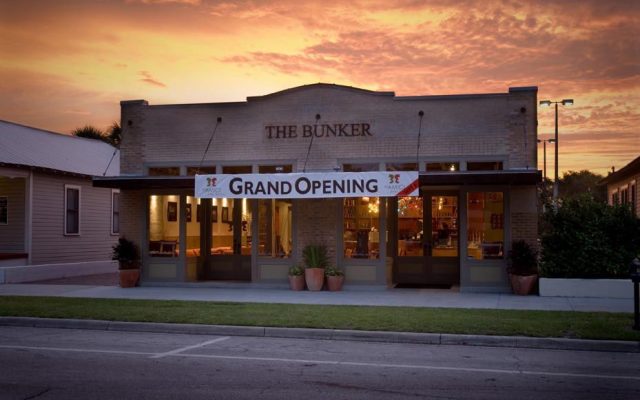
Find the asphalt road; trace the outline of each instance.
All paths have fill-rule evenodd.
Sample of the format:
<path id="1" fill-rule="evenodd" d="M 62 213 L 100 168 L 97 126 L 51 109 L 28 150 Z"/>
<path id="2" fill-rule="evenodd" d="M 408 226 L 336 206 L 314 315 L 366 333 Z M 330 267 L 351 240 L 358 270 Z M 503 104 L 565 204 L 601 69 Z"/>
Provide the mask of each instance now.
<path id="1" fill-rule="evenodd" d="M 640 399 L 640 354 L 577 351 L 380 343 L 313 340 L 144 333 L 15 327 L 0 327 L 0 399 L 305 399 L 419 399 L 591 399 Z"/>

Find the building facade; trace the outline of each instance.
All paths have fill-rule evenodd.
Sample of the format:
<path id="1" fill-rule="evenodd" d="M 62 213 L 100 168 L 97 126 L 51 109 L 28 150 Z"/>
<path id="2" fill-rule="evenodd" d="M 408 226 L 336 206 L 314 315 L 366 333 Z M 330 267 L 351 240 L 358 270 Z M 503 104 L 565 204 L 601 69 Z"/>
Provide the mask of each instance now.
<path id="1" fill-rule="evenodd" d="M 119 235 L 118 189 L 98 188 L 92 185 L 92 175 L 119 175 L 119 153 L 115 148 L 103 142 L 50 132 L 0 120 L 0 267 L 12 267 L 29 266 L 29 274 L 24 270 L 8 269 L 1 271 L 0 281 L 11 282 L 10 275 L 14 274 L 17 279 L 61 277 L 71 275 L 83 275 L 81 267 L 89 273 L 115 269 L 111 260 L 112 245 L 116 242 Z M 44 265 L 53 266 L 48 270 L 31 267 Z"/>
<path id="2" fill-rule="evenodd" d="M 640 180 L 640 156 L 617 171 L 610 173 L 606 178 L 602 180 L 600 184 L 605 184 L 607 188 L 607 197 L 609 205 L 618 204 L 626 204 L 630 206 L 633 213 L 640 219 L 640 200 L 638 194 L 638 188 Z"/>
<path id="3" fill-rule="evenodd" d="M 506 256 L 512 240 L 524 239 L 535 245 L 537 237 L 537 206 L 536 185 L 541 176 L 536 167 L 537 113 L 537 87 L 512 88 L 506 93 L 434 96 L 400 97 L 391 92 L 377 92 L 330 84 L 312 84 L 262 96 L 247 98 L 247 102 L 176 105 L 150 105 L 143 100 L 121 102 L 122 135 L 120 177 L 94 179 L 94 185 L 121 189 L 121 233 L 141 245 L 143 252 L 143 282 L 227 280 L 273 283 L 286 283 L 288 267 L 301 261 L 302 248 L 307 244 L 326 244 L 333 264 L 345 270 L 347 285 L 415 285 L 456 286 L 469 291 L 507 291 Z M 419 171 L 419 196 L 274 199 L 195 198 L 194 193 L 194 174 L 247 174 L 332 173 L 336 171 L 354 173 L 369 171 Z"/>

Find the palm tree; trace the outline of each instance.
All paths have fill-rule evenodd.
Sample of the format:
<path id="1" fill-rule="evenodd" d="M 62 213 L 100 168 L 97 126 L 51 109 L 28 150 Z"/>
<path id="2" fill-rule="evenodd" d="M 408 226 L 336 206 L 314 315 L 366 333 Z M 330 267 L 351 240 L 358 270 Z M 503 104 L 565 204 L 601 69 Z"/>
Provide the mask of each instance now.
<path id="1" fill-rule="evenodd" d="M 122 130 L 118 122 L 114 121 L 110 127 L 108 128 L 106 133 L 109 140 L 112 145 L 118 148 L 121 142 L 121 136 Z"/>
<path id="2" fill-rule="evenodd" d="M 110 144 L 112 143 L 105 133 L 98 129 L 94 127 L 89 125 L 85 125 L 85 126 L 81 128 L 77 128 L 71 132 L 73 136 L 81 137 L 89 139 L 100 140 Z"/>

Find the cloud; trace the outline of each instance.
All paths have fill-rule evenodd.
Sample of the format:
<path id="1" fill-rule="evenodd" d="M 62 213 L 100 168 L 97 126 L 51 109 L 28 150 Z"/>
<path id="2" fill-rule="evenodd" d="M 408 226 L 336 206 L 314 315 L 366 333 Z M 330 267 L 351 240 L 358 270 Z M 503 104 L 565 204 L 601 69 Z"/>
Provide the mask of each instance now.
<path id="1" fill-rule="evenodd" d="M 156 86 L 165 88 L 168 86 L 163 83 L 153 78 L 149 72 L 147 71 L 139 71 L 139 75 L 140 75 L 144 78 L 140 79 L 140 81 Z"/>

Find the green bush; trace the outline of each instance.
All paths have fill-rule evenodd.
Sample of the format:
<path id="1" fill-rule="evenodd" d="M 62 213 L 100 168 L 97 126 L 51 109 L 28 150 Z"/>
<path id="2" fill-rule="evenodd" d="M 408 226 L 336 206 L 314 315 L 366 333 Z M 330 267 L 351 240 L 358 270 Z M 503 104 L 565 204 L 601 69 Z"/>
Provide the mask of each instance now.
<path id="1" fill-rule="evenodd" d="M 545 214 L 546 231 L 542 234 L 541 275 L 547 277 L 576 278 L 628 278 L 628 266 L 632 259 L 640 253 L 640 220 L 635 217 L 628 206 L 622 205 L 610 206 L 594 199 L 590 196 L 582 196 L 577 198 L 565 200 L 557 212 L 549 211 Z"/>
<path id="2" fill-rule="evenodd" d="M 328 266 L 328 255 L 326 246 L 322 245 L 317 245 L 309 244 L 303 248 L 302 254 L 304 263 L 306 268 L 324 268 Z"/>

